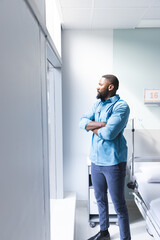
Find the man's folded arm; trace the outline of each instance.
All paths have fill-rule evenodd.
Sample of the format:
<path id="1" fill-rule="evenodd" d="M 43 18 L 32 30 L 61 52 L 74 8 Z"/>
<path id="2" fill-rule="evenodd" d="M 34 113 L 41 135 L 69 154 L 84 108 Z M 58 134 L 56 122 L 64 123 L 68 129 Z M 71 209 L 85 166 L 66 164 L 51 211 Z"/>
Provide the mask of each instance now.
<path id="1" fill-rule="evenodd" d="M 99 103 L 98 101 L 93 105 L 92 109 L 82 116 L 80 120 L 79 126 L 80 128 L 85 130 L 87 131 L 92 130 L 96 128 L 99 128 L 100 126 L 100 124 L 98 124 L 94 121 L 95 119 L 95 112 L 97 107 Z"/>
<path id="2" fill-rule="evenodd" d="M 88 123 L 86 127 L 86 130 L 90 131 L 88 130 L 93 130 L 98 129 L 102 127 L 105 127 L 106 123 L 107 122 L 98 122 L 92 121 Z"/>
<path id="3" fill-rule="evenodd" d="M 98 129 L 97 134 L 98 136 L 104 140 L 112 140 L 116 138 L 119 134 L 125 127 L 127 123 L 129 115 L 130 110 L 128 106 L 126 105 L 121 105 L 117 107 L 119 108 L 114 109 L 117 111 L 113 112 L 113 113 L 109 119 L 106 126 L 102 128 Z"/>

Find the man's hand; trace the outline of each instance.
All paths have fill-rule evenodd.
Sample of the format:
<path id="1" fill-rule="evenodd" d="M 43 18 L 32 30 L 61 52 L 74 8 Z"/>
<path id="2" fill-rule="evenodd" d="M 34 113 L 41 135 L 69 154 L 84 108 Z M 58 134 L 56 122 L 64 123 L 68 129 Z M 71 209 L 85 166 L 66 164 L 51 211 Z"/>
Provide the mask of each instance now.
<path id="1" fill-rule="evenodd" d="M 98 129 L 100 128 L 92 130 L 92 132 L 98 136 Z"/>
<path id="2" fill-rule="evenodd" d="M 106 123 L 107 122 L 99 122 L 91 121 L 91 123 L 90 121 L 86 127 L 86 130 L 93 130 L 97 129 L 97 130 L 102 127 L 105 127 Z"/>

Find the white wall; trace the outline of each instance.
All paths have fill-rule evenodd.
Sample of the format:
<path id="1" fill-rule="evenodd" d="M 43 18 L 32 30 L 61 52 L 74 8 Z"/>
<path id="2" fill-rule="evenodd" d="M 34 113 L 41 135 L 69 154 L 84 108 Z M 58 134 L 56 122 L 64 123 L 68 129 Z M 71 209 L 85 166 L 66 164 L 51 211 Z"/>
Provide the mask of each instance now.
<path id="1" fill-rule="evenodd" d="M 1 55 L 0 68 L 0 107 L 1 111 L 0 138 L 0 159 L 1 163 L 0 172 L 0 187 L 1 191 L 0 210 L 0 239 L 7 240 L 42 240 L 49 239 L 49 230 L 45 229 L 49 221 L 49 213 L 47 212 L 49 208 L 49 198 L 47 176 L 48 172 L 44 165 L 48 162 L 47 156 L 46 137 L 47 127 L 45 103 L 42 99 L 45 100 L 45 86 L 46 62 L 45 49 L 46 45 L 44 36 L 41 33 L 37 23 L 31 14 L 24 1 L 18 0 L 6 0 L 0 2 L 0 30 L 1 34 L 0 43 L 0 51 Z"/>
<path id="2" fill-rule="evenodd" d="M 77 191 L 77 199 L 83 200 L 87 198 L 87 158 L 90 149 L 91 135 L 79 129 L 79 120 L 83 113 L 89 109 L 96 100 L 96 88 L 99 80 L 103 74 L 110 73 L 112 72 L 112 65 L 113 57 L 112 59 L 113 47 L 112 30 L 104 31 L 78 31 L 64 30 L 62 33 L 62 41 L 63 77 L 63 115 L 64 159 L 64 187 L 65 191 Z"/>

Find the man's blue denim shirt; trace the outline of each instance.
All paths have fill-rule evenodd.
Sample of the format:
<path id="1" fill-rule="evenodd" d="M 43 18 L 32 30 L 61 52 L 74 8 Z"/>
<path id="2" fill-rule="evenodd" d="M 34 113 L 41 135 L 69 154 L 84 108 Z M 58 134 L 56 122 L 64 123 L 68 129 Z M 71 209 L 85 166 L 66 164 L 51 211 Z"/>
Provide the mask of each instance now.
<path id="1" fill-rule="evenodd" d="M 127 124 L 130 111 L 128 104 L 123 100 L 120 99 L 119 95 L 115 95 L 115 96 L 108 99 L 104 102 L 99 100 L 94 104 L 91 110 L 82 116 L 79 124 L 81 128 L 87 131 L 86 128 L 87 124 L 91 121 L 102 122 L 107 122 L 106 126 L 99 129 L 98 132 L 98 136 L 93 133 L 92 137 L 92 141 L 90 155 L 90 160 L 97 165 L 104 166 L 108 166 L 115 165 L 121 162 L 127 162 L 127 148 L 126 141 L 123 135 L 124 129 Z"/>

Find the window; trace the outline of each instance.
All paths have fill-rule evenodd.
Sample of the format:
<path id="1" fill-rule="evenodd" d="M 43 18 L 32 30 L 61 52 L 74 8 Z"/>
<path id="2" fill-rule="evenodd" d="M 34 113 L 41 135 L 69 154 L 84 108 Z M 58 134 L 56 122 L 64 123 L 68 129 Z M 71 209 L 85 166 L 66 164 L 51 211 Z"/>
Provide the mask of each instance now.
<path id="1" fill-rule="evenodd" d="M 46 26 L 51 37 L 60 56 L 61 56 L 61 23 L 60 16 L 57 5 L 55 0 L 46 0 Z"/>

